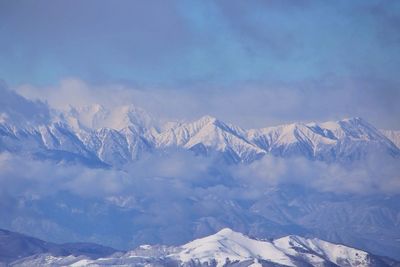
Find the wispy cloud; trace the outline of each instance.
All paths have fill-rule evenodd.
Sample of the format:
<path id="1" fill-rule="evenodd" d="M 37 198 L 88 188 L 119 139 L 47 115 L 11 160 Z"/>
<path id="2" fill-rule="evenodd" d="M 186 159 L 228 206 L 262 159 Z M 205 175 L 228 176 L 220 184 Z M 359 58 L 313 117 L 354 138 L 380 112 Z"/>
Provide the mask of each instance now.
<path id="1" fill-rule="evenodd" d="M 27 84 L 14 89 L 30 99 L 40 99 L 47 102 L 55 108 L 65 108 L 71 105 L 80 106 L 98 103 L 107 106 L 114 106 L 132 103 L 143 108 L 157 117 L 165 119 L 178 119 L 191 120 L 209 114 L 246 128 L 255 128 L 297 121 L 316 121 L 339 120 L 345 117 L 363 117 L 378 127 L 390 129 L 398 129 L 400 125 L 397 119 L 400 113 L 398 102 L 400 98 L 400 91 L 396 89 L 396 84 L 372 79 L 340 79 L 334 76 L 324 79 L 299 83 L 266 84 L 262 86 L 255 84 L 239 85 L 228 88 L 210 87 L 197 90 L 187 90 L 180 88 L 168 88 L 158 87 L 146 88 L 117 84 L 90 84 L 78 79 L 65 79 L 55 86 L 47 86 L 39 87 Z"/>

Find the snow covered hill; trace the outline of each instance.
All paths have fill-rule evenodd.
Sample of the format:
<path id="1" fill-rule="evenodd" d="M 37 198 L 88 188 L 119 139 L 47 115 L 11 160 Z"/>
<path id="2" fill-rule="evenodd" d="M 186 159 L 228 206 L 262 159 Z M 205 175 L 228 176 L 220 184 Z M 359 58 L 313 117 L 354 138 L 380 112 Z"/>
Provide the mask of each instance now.
<path id="1" fill-rule="evenodd" d="M 207 115 L 194 122 L 162 124 L 141 109 L 133 106 L 122 106 L 110 110 L 98 105 L 74 108 L 63 112 L 55 111 L 53 117 L 48 123 L 24 124 L 17 124 L 7 119 L 0 122 L 0 151 L 29 155 L 35 158 L 74 161 L 96 166 L 107 165 L 118 167 L 141 158 L 143 154 L 177 148 L 190 150 L 197 154 L 206 155 L 215 154 L 220 155 L 229 163 L 248 163 L 267 155 L 282 157 L 305 157 L 310 160 L 335 161 L 345 162 L 365 157 L 370 154 L 382 153 L 395 157 L 400 156 L 400 148 L 396 146 L 398 139 L 396 132 L 382 132 L 360 118 L 352 118 L 334 122 L 314 123 L 296 123 L 259 129 L 245 130 Z"/>
<path id="2" fill-rule="evenodd" d="M 114 249 L 92 243 L 76 243 L 56 244 L 51 242 L 47 242 L 42 240 L 18 233 L 0 229 L 0 267 L 3 264 L 7 264 L 13 261 L 34 255 L 47 253 L 56 256 L 62 257 L 71 255 L 84 256 L 89 257 L 94 259 L 109 256 L 118 251 Z"/>
<path id="3" fill-rule="evenodd" d="M 107 257 L 94 259 L 84 255 L 77 255 L 57 256 L 50 253 L 38 254 L 20 259 L 11 263 L 11 266 L 136 266 L 251 266 L 361 266 L 396 266 L 399 262 L 377 256 L 364 251 L 338 244 L 331 243 L 318 239 L 309 239 L 298 236 L 287 236 L 272 241 L 252 239 L 240 233 L 225 228 L 213 235 L 198 239 L 181 246 L 173 247 L 143 245 L 132 251 L 125 253 L 119 252 Z"/>

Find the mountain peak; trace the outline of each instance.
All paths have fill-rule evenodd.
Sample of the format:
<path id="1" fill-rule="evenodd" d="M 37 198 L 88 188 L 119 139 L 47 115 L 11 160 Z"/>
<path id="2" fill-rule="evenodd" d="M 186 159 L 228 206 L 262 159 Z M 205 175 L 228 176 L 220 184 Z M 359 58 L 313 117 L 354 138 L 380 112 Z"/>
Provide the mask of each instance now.
<path id="1" fill-rule="evenodd" d="M 357 125 L 361 125 L 359 124 L 365 125 L 369 125 L 369 123 L 364 119 L 360 117 L 356 116 L 357 117 L 350 117 L 344 118 L 338 121 L 338 123 L 343 123 L 343 122 L 352 124 Z"/>
<path id="2" fill-rule="evenodd" d="M 62 113 L 62 117 L 66 119 L 66 121 L 76 129 L 81 129 L 82 127 L 88 129 L 111 128 L 116 130 L 120 130 L 127 127 L 132 126 L 136 127 L 140 129 L 145 128 L 151 128 L 157 125 L 154 118 L 148 114 L 145 110 L 132 104 L 118 106 L 111 108 L 107 108 L 99 104 L 94 104 L 90 105 L 76 107 L 72 106 L 66 111 Z"/>
<path id="3" fill-rule="evenodd" d="M 202 117 L 197 121 L 200 122 L 201 122 L 205 124 L 213 124 L 217 121 L 219 120 L 217 118 L 210 115 L 206 115 Z"/>
<path id="4" fill-rule="evenodd" d="M 285 266 L 294 266 L 290 258 L 269 242 L 265 242 L 252 239 L 240 233 L 235 232 L 228 228 L 224 228 L 215 234 L 203 238 L 197 239 L 182 246 L 182 251 L 178 254 L 178 258 L 184 262 L 188 262 L 193 259 L 198 259 L 201 263 L 210 262 L 214 259 L 217 263 L 217 266 L 223 266 L 227 258 L 231 261 L 242 261 L 249 260 L 251 261 L 260 259 L 263 260 L 269 260 Z"/>
<path id="5" fill-rule="evenodd" d="M 232 230 L 233 229 L 228 228 L 224 228 L 222 229 L 216 233 L 216 235 L 223 236 L 227 236 L 232 234 L 233 233 L 237 233 Z"/>

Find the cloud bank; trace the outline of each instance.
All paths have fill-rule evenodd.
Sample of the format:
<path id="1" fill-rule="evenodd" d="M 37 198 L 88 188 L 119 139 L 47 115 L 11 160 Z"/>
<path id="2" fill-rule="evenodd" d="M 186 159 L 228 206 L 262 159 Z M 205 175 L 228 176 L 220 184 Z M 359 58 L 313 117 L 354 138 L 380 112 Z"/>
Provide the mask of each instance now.
<path id="1" fill-rule="evenodd" d="M 19 197 L 38 198 L 56 195 L 63 191 L 85 198 L 119 199 L 134 199 L 138 202 L 144 199 L 160 202 L 167 201 L 185 202 L 185 199 L 202 199 L 207 195 L 234 201 L 247 200 L 255 201 L 272 188 L 288 186 L 295 186 L 323 192 L 330 192 L 338 194 L 358 194 L 363 195 L 386 194 L 391 195 L 400 193 L 400 166 L 398 159 L 377 157 L 355 162 L 350 165 L 331 164 L 315 161 L 310 161 L 302 158 L 284 159 L 267 156 L 248 165 L 243 164 L 233 165 L 216 164 L 215 159 L 195 156 L 189 151 L 170 151 L 162 155 L 149 155 L 145 158 L 126 166 L 123 170 L 107 169 L 94 169 L 79 165 L 30 160 L 6 153 L 0 154 L 0 191 L 3 198 L 8 196 Z"/>
<path id="2" fill-rule="evenodd" d="M 373 211 L 365 208 L 367 201 L 372 201 L 374 207 L 388 209 L 381 199 L 394 199 L 393 209 L 386 213 L 384 219 L 393 221 L 393 214 L 399 209 L 396 200 L 400 194 L 399 159 L 378 157 L 353 163 L 349 165 L 329 164 L 297 158 L 289 159 L 266 157 L 250 164 L 226 165 L 217 158 L 196 156 L 192 152 L 171 150 L 160 154 L 150 154 L 120 170 L 114 169 L 89 168 L 78 164 L 48 161 L 40 161 L 0 152 L 0 226 L 58 242 L 89 241 L 125 248 L 145 243 L 179 244 L 228 226 L 254 233 L 259 236 L 279 235 L 304 232 L 297 216 L 299 211 L 306 221 L 313 211 L 308 209 L 315 199 L 332 207 L 343 206 L 347 209 L 360 207 L 360 216 L 377 216 Z M 366 223 L 357 216 L 357 225 Z M 335 216 L 335 210 L 328 210 L 329 216 Z M 293 198 L 301 203 L 287 202 Z M 317 217 L 322 215 L 318 207 Z M 335 221 L 334 227 L 341 226 Z M 281 212 L 288 212 L 285 217 Z"/>

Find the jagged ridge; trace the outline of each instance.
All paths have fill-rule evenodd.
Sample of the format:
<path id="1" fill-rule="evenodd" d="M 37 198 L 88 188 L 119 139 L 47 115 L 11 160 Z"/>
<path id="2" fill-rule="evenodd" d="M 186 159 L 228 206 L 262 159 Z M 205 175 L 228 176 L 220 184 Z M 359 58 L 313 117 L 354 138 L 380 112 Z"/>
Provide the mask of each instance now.
<path id="1" fill-rule="evenodd" d="M 8 121 L 0 122 L 0 150 L 28 154 L 38 157 L 52 158 L 58 160 L 71 160 L 83 162 L 90 165 L 110 165 L 118 167 L 135 160 L 140 159 L 143 154 L 173 148 L 181 148 L 191 150 L 198 154 L 207 155 L 216 153 L 221 155 L 229 162 L 237 163 L 241 162 L 248 163 L 267 155 L 283 157 L 301 156 L 311 160 L 334 161 L 345 161 L 358 159 L 377 152 L 386 154 L 396 157 L 400 155 L 400 150 L 397 146 L 398 132 L 380 131 L 364 120 L 357 117 L 334 122 L 314 123 L 296 123 L 265 128 L 248 130 L 229 124 L 210 116 L 203 117 L 196 121 L 187 123 L 174 123 L 162 124 L 142 110 L 133 106 L 124 106 L 109 110 L 98 105 L 78 109 L 73 107 L 69 110 L 58 114 L 51 123 L 25 126 L 18 126 Z"/>

